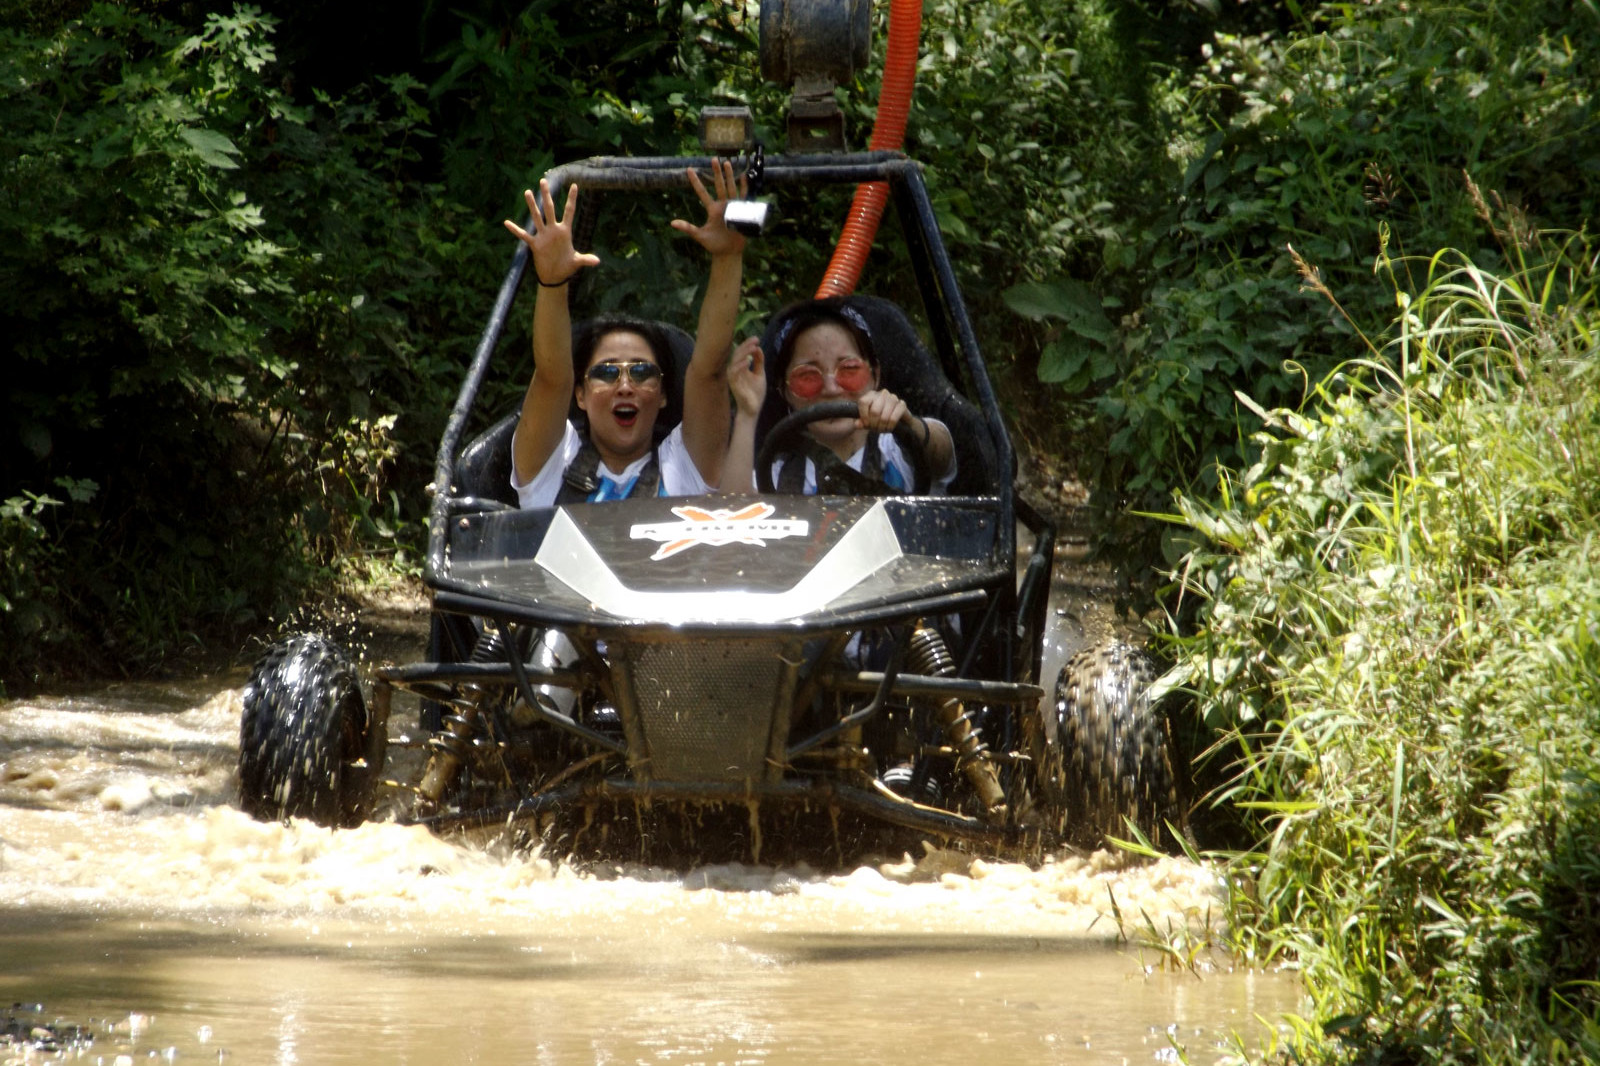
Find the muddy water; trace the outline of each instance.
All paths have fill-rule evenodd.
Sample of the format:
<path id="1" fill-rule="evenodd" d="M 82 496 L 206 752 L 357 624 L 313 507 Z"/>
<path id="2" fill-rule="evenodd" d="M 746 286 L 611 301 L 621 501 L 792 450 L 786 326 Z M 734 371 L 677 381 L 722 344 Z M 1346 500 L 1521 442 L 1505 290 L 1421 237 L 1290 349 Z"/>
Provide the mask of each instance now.
<path id="1" fill-rule="evenodd" d="M 1238 970 L 1215 958 L 1178 970 L 1136 943 L 1138 925 L 1205 930 L 1220 906 L 1215 871 L 1179 861 L 1131 866 L 1107 855 L 1061 856 L 1035 870 L 935 851 L 840 872 L 721 865 L 682 874 L 622 866 L 584 869 L 384 823 L 347 831 L 255 823 L 231 807 L 242 674 L 185 685 L 124 687 L 0 705 L 0 1000 L 13 1027 L 86 1026 L 94 1043 L 53 1053 L 0 1044 L 0 1061 L 323 1063 L 521 1062 L 552 1063 L 1124 1063 L 1219 1061 L 1236 1040 L 1255 1047 L 1270 1039 L 1268 1023 L 1296 1005 L 1289 975 Z"/>

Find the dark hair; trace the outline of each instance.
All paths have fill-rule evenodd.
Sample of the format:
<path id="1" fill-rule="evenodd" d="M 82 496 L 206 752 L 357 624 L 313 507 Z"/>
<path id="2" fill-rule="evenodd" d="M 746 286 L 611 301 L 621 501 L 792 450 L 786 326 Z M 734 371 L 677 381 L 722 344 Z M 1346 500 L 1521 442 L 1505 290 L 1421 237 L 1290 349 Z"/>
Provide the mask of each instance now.
<path id="1" fill-rule="evenodd" d="M 583 387 L 587 370 L 596 348 L 605 337 L 617 332 L 630 332 L 641 336 L 649 346 L 657 364 L 661 369 L 664 390 L 670 392 L 676 379 L 674 356 L 666 334 L 656 322 L 623 315 L 604 315 L 586 321 L 574 327 L 572 347 L 575 385 Z"/>
<path id="2" fill-rule="evenodd" d="M 786 308 L 776 316 L 771 327 L 775 350 L 767 355 L 767 375 L 780 393 L 799 337 L 811 328 L 824 323 L 836 324 L 851 335 L 861 356 L 874 368 L 878 367 L 878 359 L 866 319 L 847 303 L 847 297 L 835 296 L 805 301 Z"/>

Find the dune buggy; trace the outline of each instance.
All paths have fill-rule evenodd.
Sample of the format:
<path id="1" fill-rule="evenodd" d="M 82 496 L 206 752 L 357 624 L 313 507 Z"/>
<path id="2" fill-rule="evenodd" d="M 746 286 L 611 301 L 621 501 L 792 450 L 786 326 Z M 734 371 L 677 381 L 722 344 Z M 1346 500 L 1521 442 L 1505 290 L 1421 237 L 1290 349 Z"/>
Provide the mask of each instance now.
<path id="1" fill-rule="evenodd" d="M 736 815 L 715 833 L 722 850 L 758 856 L 763 846 L 820 839 L 837 853 L 886 833 L 963 842 L 1001 853 L 1124 831 L 1126 818 L 1151 835 L 1174 810 L 1167 727 L 1146 698 L 1152 672 L 1141 654 L 1122 644 L 1084 650 L 1065 665 L 1047 695 L 1040 679 L 1055 529 L 1014 491 L 1013 451 L 917 165 L 899 153 L 777 155 L 765 163 L 766 187 L 885 181 L 914 263 L 928 345 L 899 305 L 853 296 L 879 347 L 885 386 L 952 428 L 959 470 L 948 495 L 865 496 L 822 485 L 822 494 L 654 498 L 520 510 L 509 487 L 510 414 L 464 445 L 463 437 L 528 260 L 519 245 L 438 448 L 424 581 L 432 592 L 432 632 L 425 661 L 378 669 L 367 693 L 348 655 L 323 636 L 299 635 L 274 646 L 259 660 L 245 689 L 239 770 L 242 808 L 263 820 L 302 816 L 326 825 L 351 826 L 379 812 L 443 830 L 510 823 L 556 846 L 580 848 L 604 838 L 671 845 L 681 824 L 699 828 L 696 852 L 708 855 L 711 811 Z M 684 167 L 709 167 L 709 158 L 595 158 L 551 171 L 552 192 L 582 183 L 580 236 L 614 195 L 686 187 Z M 389 721 L 396 689 L 422 698 L 416 725 Z M 385 778 L 386 750 L 397 745 L 414 754 L 408 779 Z M 768 457 L 804 426 L 786 418 L 761 445 Z M 668 327 L 684 358 L 690 339 Z"/>

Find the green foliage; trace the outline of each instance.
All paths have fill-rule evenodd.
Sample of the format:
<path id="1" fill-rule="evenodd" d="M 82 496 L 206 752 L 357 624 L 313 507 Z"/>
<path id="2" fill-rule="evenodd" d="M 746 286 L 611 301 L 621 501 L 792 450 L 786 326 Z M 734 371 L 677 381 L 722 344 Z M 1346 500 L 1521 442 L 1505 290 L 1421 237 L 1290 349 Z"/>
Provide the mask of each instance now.
<path id="1" fill-rule="evenodd" d="M 52 509 L 62 506 L 62 501 L 50 495 L 25 491 L 0 503 L 0 613 L 6 632 L 24 640 L 49 641 L 60 638 L 59 611 L 55 604 L 57 591 L 50 582 L 61 562 L 60 550 L 52 541 L 44 519 Z M 63 486 L 75 500 L 91 499 L 97 487 L 90 482 L 76 483 L 63 479 Z M 0 679 L 0 699 L 6 696 L 6 685 Z"/>
<path id="2" fill-rule="evenodd" d="M 1127 130 L 1120 153 L 1098 149 L 1079 156 L 1085 184 L 1128 188 L 1093 230 L 1093 253 L 1055 265 L 1033 258 L 1028 273 L 1080 309 L 1091 291 L 1112 329 L 1100 329 L 1100 317 L 1044 317 L 1036 300 L 1021 312 L 1045 323 L 1038 374 L 1063 388 L 1061 400 L 1070 424 L 1095 427 L 1108 446 L 1084 456 L 1106 502 L 1164 500 L 1173 488 L 1194 485 L 1212 464 L 1247 464 L 1255 416 L 1236 407 L 1233 393 L 1241 389 L 1266 406 L 1297 406 L 1309 381 L 1320 380 L 1391 316 L 1388 292 L 1360 283 L 1375 255 L 1380 224 L 1396 249 L 1457 246 L 1493 266 L 1496 250 L 1482 246 L 1464 172 L 1549 225 L 1577 226 L 1600 209 L 1600 143 L 1595 133 L 1597 12 L 1591 4 L 1424 3 L 1307 6 L 1305 22 L 1264 32 L 1213 27 L 1197 64 L 1158 57 L 1146 63 L 1148 122 Z M 1343 295 L 1346 316 L 1307 296 L 1292 248 Z"/>
<path id="3" fill-rule="evenodd" d="M 1177 644 L 1181 660 L 1168 680 L 1191 686 L 1221 737 L 1213 755 L 1231 762 L 1232 777 L 1213 798 L 1255 813 L 1263 840 L 1257 853 L 1240 856 L 1234 920 L 1245 951 L 1297 958 L 1322 1031 L 1314 1055 L 1332 1061 L 1579 1062 L 1600 1056 L 1599 871 L 1594 848 L 1600 768 L 1600 546 L 1594 534 L 1600 514 L 1600 308 L 1593 246 L 1528 234 L 1506 257 L 1524 266 L 1492 274 L 1457 252 L 1395 266 L 1397 282 L 1409 266 L 1425 282 L 1415 294 L 1399 287 L 1401 315 L 1380 358 L 1349 363 L 1319 384 L 1305 410 L 1261 410 L 1260 459 L 1241 475 L 1222 475 L 1220 502 L 1182 498 L 1184 520 L 1210 542 L 1183 562 L 1181 588 L 1204 602 L 1200 631 Z"/>
<path id="4" fill-rule="evenodd" d="M 295 105 L 272 77 L 271 21 L 248 6 L 209 16 L 198 33 L 122 7 L 98 5 L 41 36 L 0 33 L 0 123 L 7 145 L 0 168 L 0 331 L 11 344 L 5 393 L 7 446 L 0 454 L 0 482 L 37 495 L 63 478 L 95 482 L 100 494 L 27 516 L 36 593 L 4 616 L 0 674 L 20 679 L 48 662 L 56 669 L 146 669 L 208 633 L 255 625 L 292 602 L 315 573 L 361 544 L 375 484 L 410 459 L 419 471 L 430 459 L 431 441 L 414 456 L 344 447 L 389 412 L 414 410 L 417 434 L 436 439 L 443 393 L 470 338 L 484 283 L 463 247 L 461 210 L 410 174 L 427 117 L 415 81 L 398 77 L 344 99 Z M 319 464 L 332 455 L 338 468 L 361 472 L 317 493 Z"/>
<path id="5" fill-rule="evenodd" d="M 536 0 L 519 8 L 488 2 L 457 11 L 459 34 L 427 58 L 445 67 L 428 88 L 450 132 L 441 149 L 441 172 L 445 185 L 464 203 L 488 212 L 521 213 L 520 194 L 556 163 L 604 152 L 623 154 L 651 149 L 663 121 L 671 129 L 671 110 L 662 91 L 650 84 L 653 66 L 640 61 L 671 45 L 669 25 L 651 5 L 612 2 L 589 5 L 579 14 L 552 0 Z"/>
<path id="6" fill-rule="evenodd" d="M 1140 124 L 1145 117 L 1134 45 L 1116 32 L 1114 5 L 1093 0 L 1071 4 L 1016 0 L 977 4 L 946 0 L 925 5 L 924 59 L 920 66 L 908 151 L 929 167 L 929 183 L 950 243 L 977 300 L 992 300 L 1014 279 L 1087 271 L 1099 256 L 1100 244 L 1114 235 L 1113 218 L 1154 188 L 1141 156 Z"/>
<path id="7" fill-rule="evenodd" d="M 197 35 L 119 7 L 97 5 L 45 37 L 0 33 L 0 124 L 8 145 L 0 169 L 0 330 L 11 343 L 4 402 L 12 414 L 0 463 L 4 482 L 30 492 L 64 478 L 93 480 L 102 492 L 35 518 L 50 535 L 35 544 L 38 590 L 49 589 L 49 607 L 5 618 L 4 674 L 16 677 L 52 650 L 61 658 L 125 661 L 140 654 L 119 643 L 131 618 L 147 611 L 158 586 L 195 588 L 192 560 L 261 559 L 275 544 L 249 538 L 247 491 L 230 469 L 199 469 L 195 458 L 227 455 L 239 442 L 231 426 L 245 381 L 265 369 L 265 329 L 251 307 L 287 290 L 276 268 L 283 249 L 262 232 L 262 213 L 238 182 L 245 146 L 283 113 L 284 101 L 257 76 L 273 57 L 263 38 L 268 24 L 254 8 L 212 18 Z M 242 584 L 273 584 L 270 575 L 222 570 L 199 579 L 208 588 L 191 613 L 238 614 Z M 190 494 L 215 503 L 245 526 L 235 532 L 182 519 Z M 182 609 L 163 618 L 180 634 Z"/>
<path id="8" fill-rule="evenodd" d="M 941 229 L 991 369 L 1018 396 L 1033 390 L 1029 383 L 1039 366 L 1052 382 L 1063 380 L 1061 333 L 1033 327 L 1008 310 L 1003 294 L 1009 286 L 1057 277 L 1092 277 L 1104 242 L 1114 238 L 1117 217 L 1131 215 L 1159 187 L 1161 175 L 1147 166 L 1152 154 L 1141 43 L 1124 27 L 1123 5 L 1094 0 L 1064 4 L 1042 0 L 1008 0 L 979 4 L 932 0 L 923 5 L 922 53 L 906 140 L 906 152 L 922 163 Z M 885 229 L 862 286 L 907 303 L 915 303 L 910 261 L 892 229 Z M 847 103 L 863 144 L 872 126 L 875 88 L 881 81 L 881 55 Z M 1094 317 L 1116 314 L 1114 300 Z"/>
<path id="9" fill-rule="evenodd" d="M 199 37 L 184 39 L 167 27 L 109 6 L 100 6 L 52 41 L 4 37 L 3 110 L 8 142 L 3 222 L 9 241 L 0 269 L 0 307 L 21 372 L 6 382 L 18 443 L 41 459 L 57 446 L 51 423 L 65 415 L 82 425 L 98 421 L 110 396 L 137 396 L 171 384 L 205 391 L 213 380 L 248 369 L 241 356 L 255 349 L 261 332 L 237 312 L 279 250 L 268 241 L 234 239 L 235 234 L 255 235 L 261 217 L 225 172 L 237 170 L 238 149 L 227 132 L 268 118 L 233 90 L 238 80 L 271 57 L 249 39 L 260 22 L 248 13 L 233 23 L 217 20 Z M 270 94 L 259 101 L 263 113 L 274 104 Z"/>

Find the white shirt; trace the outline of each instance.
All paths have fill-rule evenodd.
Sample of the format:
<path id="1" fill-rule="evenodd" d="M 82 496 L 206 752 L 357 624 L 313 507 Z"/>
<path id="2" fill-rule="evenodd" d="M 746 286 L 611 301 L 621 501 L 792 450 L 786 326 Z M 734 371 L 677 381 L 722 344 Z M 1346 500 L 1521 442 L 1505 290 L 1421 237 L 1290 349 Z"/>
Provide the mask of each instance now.
<path id="1" fill-rule="evenodd" d="M 528 484 L 518 485 L 514 468 L 510 483 L 516 491 L 522 508 L 553 506 L 562 487 L 564 474 L 582 448 L 584 440 L 574 425 L 568 420 L 560 445 Z M 658 496 L 700 495 L 713 491 L 700 474 L 684 444 L 681 424 L 672 429 L 655 451 L 659 467 Z M 615 473 L 602 461 L 597 471 L 602 484 L 590 500 L 616 499 L 625 496 L 650 458 L 648 452 L 621 471 Z"/>
<path id="2" fill-rule="evenodd" d="M 888 433 L 879 433 L 877 437 L 884 480 L 890 487 L 909 493 L 914 485 L 914 473 L 912 465 L 893 436 Z M 953 448 L 948 469 L 932 479 L 928 495 L 944 495 L 957 472 L 956 459 Z M 806 458 L 803 494 L 810 495 L 817 494 L 816 469 L 811 459 Z M 863 470 L 867 446 L 865 442 L 846 462 L 849 467 L 859 473 Z M 771 475 L 776 485 L 782 464 L 781 458 L 772 465 Z M 948 430 L 939 419 L 927 418 L 926 422 L 931 426 L 937 425 Z"/>

